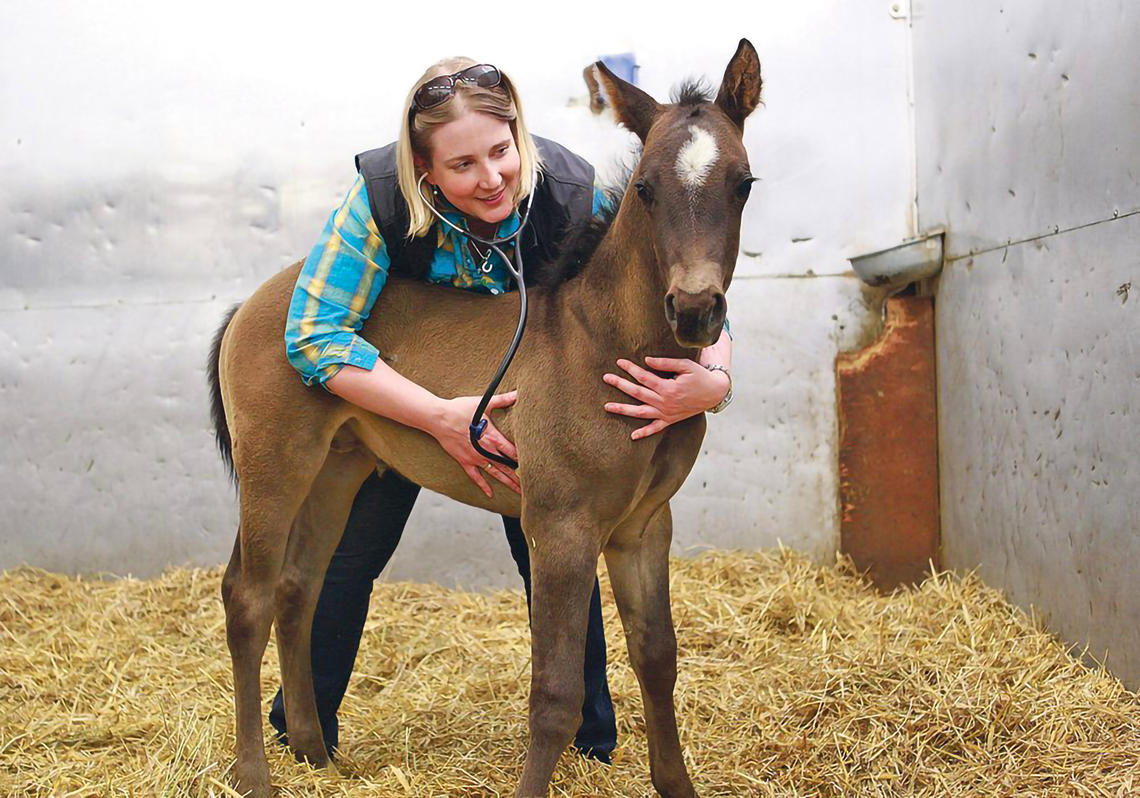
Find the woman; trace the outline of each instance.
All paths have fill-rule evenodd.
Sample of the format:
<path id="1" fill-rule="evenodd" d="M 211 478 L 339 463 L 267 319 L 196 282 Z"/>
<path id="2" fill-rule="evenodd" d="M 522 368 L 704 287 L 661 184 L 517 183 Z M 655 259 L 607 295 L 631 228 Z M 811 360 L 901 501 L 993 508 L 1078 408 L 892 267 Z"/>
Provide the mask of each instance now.
<path id="1" fill-rule="evenodd" d="M 485 238 L 509 236 L 520 229 L 520 208 L 529 204 L 530 218 L 520 237 L 502 247 L 509 257 L 519 245 L 528 264 L 551 255 L 566 226 L 603 208 L 604 196 L 593 187 L 593 170 L 585 161 L 554 143 L 529 135 L 514 86 L 499 69 L 464 58 L 451 58 L 433 65 L 416 83 L 405 102 L 401 132 L 395 144 L 357 156 L 358 176 L 344 203 L 334 211 L 299 276 L 284 333 L 288 358 L 308 385 L 318 385 L 352 403 L 432 435 L 489 497 L 488 476 L 519 492 L 514 470 L 490 461 L 470 444 L 468 428 L 481 397 L 439 397 L 405 378 L 379 358 L 377 349 L 356 334 L 377 299 L 389 272 L 494 295 L 512 289 L 508 267 L 466 232 Z M 391 472 L 370 477 L 358 492 L 342 539 L 330 563 L 312 626 L 312 664 L 319 715 L 330 754 L 338 744 L 337 712 L 355 660 L 373 583 L 395 549 L 419 489 Z M 674 422 L 728 403 L 731 345 L 726 334 L 702 354 L 701 362 L 647 358 L 653 369 L 676 372 L 676 379 L 666 381 L 630 362 L 618 361 L 634 380 L 607 373 L 603 379 L 640 401 L 636 404 L 607 403 L 608 411 L 650 420 L 633 437 L 654 434 Z M 580 752 L 606 762 L 617 741 L 614 717 L 605 675 L 605 643 L 596 582 L 590 608 L 584 674 L 586 689 L 582 723 L 574 742 Z M 517 519 L 503 517 L 508 542 L 530 599 L 529 552 Z M 516 460 L 513 445 L 489 421 L 480 443 L 489 450 Z M 284 739 L 285 718 L 280 690 L 269 719 Z M 514 392 L 494 396 L 488 409 L 506 408 L 517 400 Z"/>

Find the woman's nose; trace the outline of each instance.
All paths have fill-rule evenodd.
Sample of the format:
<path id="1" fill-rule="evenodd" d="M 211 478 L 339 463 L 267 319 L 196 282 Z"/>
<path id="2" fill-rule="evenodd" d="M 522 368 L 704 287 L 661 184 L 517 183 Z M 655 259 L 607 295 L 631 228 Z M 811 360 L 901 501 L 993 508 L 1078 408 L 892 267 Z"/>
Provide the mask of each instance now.
<path id="1" fill-rule="evenodd" d="M 487 189 L 495 189 L 499 187 L 502 181 L 499 170 L 490 164 L 485 164 L 480 171 L 480 187 Z"/>

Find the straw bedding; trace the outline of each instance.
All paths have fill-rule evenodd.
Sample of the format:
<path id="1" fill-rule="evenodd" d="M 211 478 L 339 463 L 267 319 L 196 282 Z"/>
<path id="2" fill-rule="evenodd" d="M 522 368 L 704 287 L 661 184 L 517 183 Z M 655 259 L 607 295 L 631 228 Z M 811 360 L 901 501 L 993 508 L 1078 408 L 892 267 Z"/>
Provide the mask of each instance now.
<path id="1" fill-rule="evenodd" d="M 822 568 L 789 551 L 706 556 L 674 563 L 673 604 L 679 642 L 678 716 L 691 772 L 701 796 L 1123 796 L 1140 794 L 1140 700 L 1107 674 L 1082 664 L 1065 647 L 972 577 L 937 576 L 918 589 L 878 597 L 844 564 Z M 233 796 L 227 785 L 233 753 L 232 690 L 219 593 L 220 570 L 173 570 L 156 580 L 83 581 L 22 568 L 0 575 L 0 795 L 151 796 Z M 309 770 L 272 745 L 270 769 L 284 796 L 510 796 L 524 753 L 529 644 L 522 592 L 476 594 L 411 583 L 378 585 L 358 666 L 341 714 L 341 774 Z M 607 601 L 611 683 L 619 721 L 619 750 L 612 768 L 566 754 L 556 772 L 552 794 L 562 796 L 651 796 L 640 697 L 628 665 L 612 603 Z M 271 643 L 263 672 L 266 701 L 276 683 L 276 655 Z"/>

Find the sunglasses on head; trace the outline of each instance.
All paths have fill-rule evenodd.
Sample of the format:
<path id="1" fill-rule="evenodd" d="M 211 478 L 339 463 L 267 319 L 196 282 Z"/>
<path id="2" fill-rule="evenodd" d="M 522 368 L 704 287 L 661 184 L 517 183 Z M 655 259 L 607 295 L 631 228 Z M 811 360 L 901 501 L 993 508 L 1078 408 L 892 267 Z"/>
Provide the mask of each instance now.
<path id="1" fill-rule="evenodd" d="M 449 75 L 436 77 L 426 82 L 417 89 L 413 97 L 415 109 L 427 110 L 442 104 L 454 95 L 456 82 L 461 81 L 483 88 L 493 88 L 501 85 L 502 77 L 497 67 L 487 64 L 478 64 Z"/>

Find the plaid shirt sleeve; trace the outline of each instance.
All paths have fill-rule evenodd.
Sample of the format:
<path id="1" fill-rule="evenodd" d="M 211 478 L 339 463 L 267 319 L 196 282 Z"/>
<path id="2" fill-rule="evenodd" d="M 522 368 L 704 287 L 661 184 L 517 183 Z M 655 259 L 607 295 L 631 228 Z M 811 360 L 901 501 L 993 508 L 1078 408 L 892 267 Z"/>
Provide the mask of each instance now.
<path id="1" fill-rule="evenodd" d="M 291 301 L 284 334 L 287 357 L 307 385 L 323 385 L 346 364 L 371 371 L 378 358 L 378 350 L 356 334 L 369 314 L 387 278 L 389 261 L 385 245 L 372 218 L 363 177 L 358 175 L 344 202 L 330 216 L 322 233 L 300 272 Z"/>

